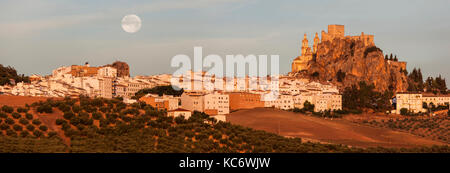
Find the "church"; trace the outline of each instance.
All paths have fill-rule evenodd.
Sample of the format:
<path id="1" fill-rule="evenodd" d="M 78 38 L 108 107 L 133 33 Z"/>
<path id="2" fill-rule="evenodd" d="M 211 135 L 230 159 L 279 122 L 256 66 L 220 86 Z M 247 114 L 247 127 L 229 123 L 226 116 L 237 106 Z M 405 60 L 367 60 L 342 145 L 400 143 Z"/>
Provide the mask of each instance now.
<path id="1" fill-rule="evenodd" d="M 316 54 L 317 48 L 319 42 L 319 38 L 317 32 L 314 39 L 313 49 L 312 52 L 308 44 L 307 34 L 304 34 L 304 39 L 302 40 L 301 55 L 294 59 L 292 63 L 292 72 L 296 72 L 307 69 L 308 63 L 310 61 L 313 59 L 313 54 Z"/>

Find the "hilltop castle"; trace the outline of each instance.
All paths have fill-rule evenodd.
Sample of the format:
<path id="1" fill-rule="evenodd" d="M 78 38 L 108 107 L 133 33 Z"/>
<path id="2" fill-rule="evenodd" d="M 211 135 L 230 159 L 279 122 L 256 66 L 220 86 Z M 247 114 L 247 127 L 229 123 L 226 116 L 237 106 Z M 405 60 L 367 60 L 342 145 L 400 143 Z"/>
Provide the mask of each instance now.
<path id="1" fill-rule="evenodd" d="M 312 52 L 308 42 L 307 36 L 305 33 L 302 42 L 301 55 L 294 59 L 292 63 L 292 72 L 296 72 L 308 69 L 308 63 L 316 56 L 318 48 L 320 43 L 328 41 L 332 41 L 335 39 L 342 39 L 347 38 L 353 40 L 358 40 L 363 42 L 365 46 L 374 46 L 374 35 L 365 35 L 363 31 L 360 36 L 345 36 L 344 31 L 344 25 L 328 25 L 328 33 L 322 30 L 321 35 L 322 37 L 320 41 L 317 31 L 315 34 Z"/>

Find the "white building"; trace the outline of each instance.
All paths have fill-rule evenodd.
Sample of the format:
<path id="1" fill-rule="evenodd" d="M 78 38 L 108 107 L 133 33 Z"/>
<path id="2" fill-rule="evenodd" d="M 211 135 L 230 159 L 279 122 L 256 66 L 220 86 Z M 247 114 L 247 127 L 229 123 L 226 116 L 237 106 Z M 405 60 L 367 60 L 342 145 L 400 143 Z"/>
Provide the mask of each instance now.
<path id="1" fill-rule="evenodd" d="M 100 77 L 106 77 L 113 78 L 117 77 L 117 69 L 112 67 L 103 67 L 98 69 L 98 73 L 97 76 Z"/>
<path id="2" fill-rule="evenodd" d="M 174 110 L 179 108 L 180 97 L 175 97 L 171 95 L 166 95 L 160 96 L 156 94 L 147 94 L 139 99 L 139 101 L 142 101 L 149 105 L 158 109 Z"/>
<path id="3" fill-rule="evenodd" d="M 177 117 L 182 116 L 186 119 L 189 119 L 191 117 L 192 113 L 191 111 L 185 109 L 179 108 L 177 109 L 168 111 L 168 116 L 170 116 Z"/>
<path id="4" fill-rule="evenodd" d="M 184 92 L 181 96 L 181 107 L 190 111 L 195 111 L 204 112 L 204 93 L 192 92 Z"/>
<path id="5" fill-rule="evenodd" d="M 197 92 L 184 92 L 181 96 L 181 107 L 191 111 L 210 112 L 218 112 L 212 114 L 217 114 L 222 115 L 229 114 L 229 95 L 220 93 L 211 93 L 209 94 Z"/>
<path id="6" fill-rule="evenodd" d="M 412 93 L 397 93 L 396 96 L 396 112 L 399 113 L 402 108 L 405 108 L 410 111 L 414 113 L 426 112 L 428 110 L 424 108 L 424 102 L 427 106 L 427 107 L 442 105 L 448 105 L 450 102 L 450 95 L 436 95 L 432 94 Z"/>
<path id="7" fill-rule="evenodd" d="M 423 101 L 422 94 L 418 93 L 397 93 L 396 96 L 396 112 L 399 113 L 402 108 L 405 108 L 410 111 L 416 113 L 423 112 L 427 111 L 423 108 Z"/>
<path id="8" fill-rule="evenodd" d="M 229 95 L 227 94 L 215 93 L 211 93 L 213 94 L 206 94 L 204 97 L 204 109 L 207 110 L 217 110 L 217 114 L 220 115 L 230 114 L 229 113 Z"/>
<path id="9" fill-rule="evenodd" d="M 113 78 L 105 77 L 103 78 L 99 78 L 99 85 L 100 97 L 107 98 L 112 98 L 113 88 L 113 82 L 112 84 Z"/>
<path id="10" fill-rule="evenodd" d="M 273 107 L 279 109 L 285 110 L 289 110 L 294 108 L 294 100 L 292 95 L 281 94 L 277 99 L 269 101 L 265 101 L 265 107 Z"/>

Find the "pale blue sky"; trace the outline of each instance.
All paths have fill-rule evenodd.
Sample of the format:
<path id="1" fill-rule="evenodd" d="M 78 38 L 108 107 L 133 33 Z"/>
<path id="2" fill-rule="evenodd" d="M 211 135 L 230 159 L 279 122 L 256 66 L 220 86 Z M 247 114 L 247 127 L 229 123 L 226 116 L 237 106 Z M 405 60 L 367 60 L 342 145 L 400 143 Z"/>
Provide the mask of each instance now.
<path id="1" fill-rule="evenodd" d="M 87 61 L 94 65 L 103 65 L 117 60 L 126 61 L 131 66 L 131 75 L 147 75 L 173 72 L 176 68 L 170 68 L 170 59 L 177 54 L 186 54 L 192 57 L 194 46 L 203 46 L 204 55 L 212 53 L 221 55 L 234 54 L 280 54 L 280 69 L 282 73 L 290 72 L 290 64 L 293 58 L 299 55 L 301 39 L 306 32 L 311 40 L 315 32 L 326 30 L 328 24 L 345 24 L 347 34 L 355 35 L 361 32 L 375 35 L 375 44 L 385 52 L 397 54 L 400 60 L 408 62 L 409 72 L 414 67 L 421 67 L 425 76 L 441 74 L 450 81 L 450 1 L 384 0 L 359 1 L 353 0 L 331 1 L 320 0 L 312 2 L 281 0 L 193 0 L 179 1 L 163 0 L 159 1 L 99 0 L 94 2 L 90 0 L 0 0 L 0 64 L 14 66 L 20 73 L 31 74 L 36 73 L 41 75 L 50 74 L 51 70 L 63 65 L 82 64 Z M 125 33 L 120 26 L 121 18 L 128 14 L 137 14 L 143 21 L 141 31 L 133 34 Z"/>

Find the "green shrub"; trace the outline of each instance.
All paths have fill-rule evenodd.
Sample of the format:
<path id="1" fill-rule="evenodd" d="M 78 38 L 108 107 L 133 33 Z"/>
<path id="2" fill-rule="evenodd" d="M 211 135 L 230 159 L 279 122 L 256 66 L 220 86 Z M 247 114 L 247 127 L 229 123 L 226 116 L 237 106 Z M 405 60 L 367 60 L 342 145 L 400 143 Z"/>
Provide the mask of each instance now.
<path id="1" fill-rule="evenodd" d="M 102 114 L 98 112 L 93 112 L 92 115 L 92 117 L 94 120 L 98 120 L 102 118 Z"/>
<path id="2" fill-rule="evenodd" d="M 5 130 L 10 129 L 10 126 L 7 124 L 1 124 L 0 127 L 1 130 Z"/>
<path id="3" fill-rule="evenodd" d="M 406 108 L 401 108 L 400 110 L 400 114 L 403 115 L 408 115 L 408 109 Z"/>
<path id="4" fill-rule="evenodd" d="M 19 121 L 20 124 L 27 125 L 29 124 L 29 121 L 27 119 L 21 118 Z"/>
<path id="5" fill-rule="evenodd" d="M 44 104 L 38 106 L 37 111 L 37 112 L 42 113 L 51 113 L 53 112 L 52 107 L 52 105 L 48 103 L 44 103 Z"/>
<path id="6" fill-rule="evenodd" d="M 66 130 L 71 128 L 70 124 L 66 123 L 64 123 L 65 124 L 62 124 L 61 128 L 63 131 L 67 131 Z"/>
<path id="7" fill-rule="evenodd" d="M 177 124 L 181 124 L 186 122 L 186 121 L 184 116 L 179 116 L 174 119 L 174 120 Z"/>
<path id="8" fill-rule="evenodd" d="M 17 110 L 17 112 L 21 113 L 25 113 L 29 111 L 28 109 L 22 107 L 18 107 Z"/>
<path id="9" fill-rule="evenodd" d="M 214 132 L 213 138 L 217 140 L 223 139 L 222 138 L 222 134 L 220 132 L 216 132 L 215 134 Z"/>
<path id="10" fill-rule="evenodd" d="M 28 131 L 32 131 L 36 128 L 32 125 L 30 124 L 26 126 L 26 127 Z"/>
<path id="11" fill-rule="evenodd" d="M 25 115 L 26 119 L 31 120 L 33 119 L 33 115 L 29 113 L 26 113 Z"/>
<path id="12" fill-rule="evenodd" d="M 32 122 L 32 124 L 36 125 L 40 125 L 41 123 L 41 121 L 37 119 L 34 119 Z"/>
<path id="13" fill-rule="evenodd" d="M 56 136 L 58 134 L 56 132 L 52 131 L 48 133 L 48 136 L 51 137 Z"/>
<path id="14" fill-rule="evenodd" d="M 58 109 L 62 111 L 63 112 L 67 112 L 71 110 L 71 107 L 67 105 L 64 103 L 62 105 L 61 103 L 58 107 Z"/>
<path id="15" fill-rule="evenodd" d="M 39 128 L 40 130 L 45 132 L 46 131 L 48 130 L 48 127 L 44 125 L 41 125 Z"/>
<path id="16" fill-rule="evenodd" d="M 5 106 L 2 106 L 1 110 L 8 113 L 12 113 L 14 111 L 13 107 L 9 107 L 11 106 L 3 105 Z"/>
<path id="17" fill-rule="evenodd" d="M 15 124 L 15 121 L 12 119 L 8 117 L 8 118 L 5 119 L 5 123 L 9 124 L 10 125 Z"/>
<path id="18" fill-rule="evenodd" d="M 23 131 L 21 132 L 20 133 L 20 137 L 24 137 L 23 138 L 28 136 L 31 134 L 27 132 L 29 131 Z"/>
<path id="19" fill-rule="evenodd" d="M 74 125 L 75 126 L 79 124 L 81 120 L 79 119 L 81 118 L 76 117 L 72 117 L 74 118 L 70 119 L 70 124 Z"/>
<path id="20" fill-rule="evenodd" d="M 13 129 L 17 131 L 22 131 L 23 130 L 22 126 L 15 124 L 14 126 L 13 124 Z"/>
<path id="21" fill-rule="evenodd" d="M 18 119 L 22 117 L 22 115 L 18 113 L 15 112 L 11 114 L 14 119 Z"/>
<path id="22" fill-rule="evenodd" d="M 34 130 L 33 133 L 34 136 L 36 137 L 40 137 L 44 134 L 42 132 L 38 130 Z"/>
<path id="23" fill-rule="evenodd" d="M 93 124 L 93 120 L 89 118 L 83 117 L 84 118 L 80 118 L 80 123 L 84 125 L 92 125 Z"/>
<path id="24" fill-rule="evenodd" d="M 75 104 L 72 108 L 72 110 L 74 113 L 78 113 L 82 110 L 80 106 L 76 105 Z"/>
<path id="25" fill-rule="evenodd" d="M 7 114 L 6 114 L 2 112 L 0 112 L 0 118 L 7 118 Z"/>
<path id="26" fill-rule="evenodd" d="M 106 107 L 101 107 L 99 110 L 104 113 L 106 113 L 110 111 L 110 108 Z"/>
<path id="27" fill-rule="evenodd" d="M 89 113 L 91 113 L 97 111 L 97 108 L 92 106 L 85 106 L 81 107 L 84 108 L 82 109 Z"/>
<path id="28" fill-rule="evenodd" d="M 81 131 L 86 128 L 85 127 L 85 126 L 81 124 L 79 124 L 75 127 L 79 130 Z"/>
<path id="29" fill-rule="evenodd" d="M 16 132 L 11 129 L 7 129 L 9 130 L 6 130 L 6 135 L 13 137 L 17 137 L 18 136 Z"/>
<path id="30" fill-rule="evenodd" d="M 364 52 L 364 58 L 367 57 L 368 54 L 372 52 L 377 52 L 377 51 L 382 53 L 382 50 L 375 46 L 371 46 L 371 47 L 366 48 Z"/>
<path id="31" fill-rule="evenodd" d="M 56 119 L 55 123 L 57 124 L 55 125 L 61 125 L 67 123 L 67 121 L 62 119 Z"/>
<path id="32" fill-rule="evenodd" d="M 303 108 L 305 111 L 314 112 L 315 105 L 309 102 L 310 101 L 305 101 L 304 104 L 304 108 Z"/>
<path id="33" fill-rule="evenodd" d="M 21 137 L 26 137 L 30 135 L 28 131 L 22 131 L 20 134 Z"/>
<path id="34" fill-rule="evenodd" d="M 89 113 L 85 112 L 80 112 L 78 116 L 80 118 L 89 118 L 90 117 Z"/>
<path id="35" fill-rule="evenodd" d="M 68 129 L 64 131 L 64 135 L 67 137 L 71 137 L 77 135 L 78 133 L 79 132 L 71 128 L 68 128 Z"/>
<path id="36" fill-rule="evenodd" d="M 65 112 L 63 116 L 64 119 L 68 120 L 72 119 L 75 115 L 73 112 L 69 111 L 70 112 Z"/>
<path id="37" fill-rule="evenodd" d="M 118 117 L 119 116 L 115 113 L 108 113 L 107 115 L 106 113 L 106 118 L 109 119 L 117 119 Z"/>

